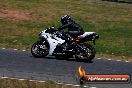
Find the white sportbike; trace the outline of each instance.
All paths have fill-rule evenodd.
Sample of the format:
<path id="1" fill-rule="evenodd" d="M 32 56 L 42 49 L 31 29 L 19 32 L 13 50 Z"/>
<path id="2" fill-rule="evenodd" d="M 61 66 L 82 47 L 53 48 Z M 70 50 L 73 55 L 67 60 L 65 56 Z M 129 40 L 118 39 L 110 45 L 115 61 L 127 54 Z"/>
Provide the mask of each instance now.
<path id="1" fill-rule="evenodd" d="M 50 27 L 45 30 L 41 32 L 40 32 L 39 36 L 39 40 L 32 45 L 31 52 L 34 57 L 38 57 L 55 56 L 57 58 L 71 58 L 73 57 L 77 59 L 75 60 L 81 60 L 90 61 L 95 57 L 95 53 L 96 53 L 95 49 L 92 44 L 88 43 L 88 41 L 93 41 L 94 45 L 95 44 L 95 40 L 99 38 L 99 35 L 97 33 L 93 32 L 86 32 L 82 35 L 78 36 L 71 37 L 73 38 L 67 37 L 68 34 L 64 32 L 57 31 L 54 27 Z"/>

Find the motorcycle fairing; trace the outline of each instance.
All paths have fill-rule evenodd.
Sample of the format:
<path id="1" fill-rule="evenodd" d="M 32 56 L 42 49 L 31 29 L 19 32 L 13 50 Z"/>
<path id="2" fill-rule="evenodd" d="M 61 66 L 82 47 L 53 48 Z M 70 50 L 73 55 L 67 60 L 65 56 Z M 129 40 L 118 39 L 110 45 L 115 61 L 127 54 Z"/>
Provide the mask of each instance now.
<path id="1" fill-rule="evenodd" d="M 52 55 L 55 49 L 58 44 L 61 44 L 65 42 L 65 40 L 61 40 L 63 39 L 57 37 L 56 35 L 52 35 L 48 33 L 43 32 L 41 35 L 42 36 L 48 41 L 50 47 L 49 52 L 48 56 L 49 54 L 49 56 Z"/>

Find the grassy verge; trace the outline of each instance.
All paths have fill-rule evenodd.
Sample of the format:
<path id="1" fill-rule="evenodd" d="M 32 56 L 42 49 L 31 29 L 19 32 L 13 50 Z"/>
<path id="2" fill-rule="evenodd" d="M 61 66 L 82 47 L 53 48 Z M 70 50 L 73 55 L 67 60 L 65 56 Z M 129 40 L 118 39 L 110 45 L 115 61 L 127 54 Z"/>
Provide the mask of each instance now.
<path id="1" fill-rule="evenodd" d="M 79 0 L 67 0 L 65 1 L 59 0 L 11 0 L 0 0 L 0 5 L 1 9 L 3 9 L 14 10 L 28 13 L 33 18 L 30 20 L 21 20 L 6 18 L 0 18 L 0 38 L 1 42 L 0 43 L 0 47 L 18 48 L 25 49 L 30 49 L 31 45 L 37 40 L 37 36 L 40 31 L 49 26 L 53 25 L 57 26 L 60 25 L 59 20 L 62 15 L 67 14 L 71 16 L 75 20 L 82 25 L 85 31 L 94 31 L 99 33 L 100 35 L 100 39 L 96 42 L 96 47 L 98 54 L 108 54 L 124 56 L 132 57 L 132 9 L 131 5 L 123 4 L 118 4 L 112 3 L 114 4 L 108 3 L 98 3 L 86 2 Z"/>
<path id="2" fill-rule="evenodd" d="M 78 87 L 71 86 L 69 85 L 57 84 L 52 81 L 45 82 L 45 83 L 34 81 L 32 82 L 28 80 L 21 80 L 21 81 L 14 79 L 0 79 L 0 88 L 80 88 Z"/>

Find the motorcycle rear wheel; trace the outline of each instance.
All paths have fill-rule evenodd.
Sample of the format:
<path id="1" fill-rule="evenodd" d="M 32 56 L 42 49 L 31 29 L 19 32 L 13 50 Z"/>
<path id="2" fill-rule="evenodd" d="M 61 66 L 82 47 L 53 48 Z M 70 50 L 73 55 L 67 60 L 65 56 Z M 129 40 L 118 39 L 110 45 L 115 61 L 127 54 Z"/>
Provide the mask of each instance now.
<path id="1" fill-rule="evenodd" d="M 32 45 L 31 52 L 34 57 L 41 58 L 47 56 L 49 52 L 48 45 L 46 41 L 38 41 L 36 42 Z"/>
<path id="2" fill-rule="evenodd" d="M 96 53 L 95 49 L 92 45 L 88 44 L 83 45 L 87 48 L 85 48 L 85 53 L 81 52 L 76 53 L 75 57 L 77 60 L 78 61 L 84 61 L 89 62 L 93 60 L 91 59 L 94 59 Z M 85 55 L 84 56 L 84 54 L 85 54 Z"/>

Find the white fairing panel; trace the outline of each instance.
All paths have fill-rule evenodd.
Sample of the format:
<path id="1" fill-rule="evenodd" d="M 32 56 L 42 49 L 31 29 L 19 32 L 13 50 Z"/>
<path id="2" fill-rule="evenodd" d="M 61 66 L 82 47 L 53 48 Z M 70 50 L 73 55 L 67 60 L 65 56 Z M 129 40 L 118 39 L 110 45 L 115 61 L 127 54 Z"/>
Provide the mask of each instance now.
<path id="1" fill-rule="evenodd" d="M 44 36 L 46 38 L 49 43 L 50 47 L 49 51 L 49 55 L 52 55 L 53 53 L 53 52 L 58 44 L 61 44 L 65 42 L 65 40 L 63 40 L 60 38 L 56 37 L 56 35 L 52 35 L 48 33 L 44 33 L 43 31 L 42 36 Z"/>
<path id="2" fill-rule="evenodd" d="M 82 38 L 88 35 L 90 35 L 96 32 L 86 32 L 82 35 L 79 36 L 82 37 Z"/>

